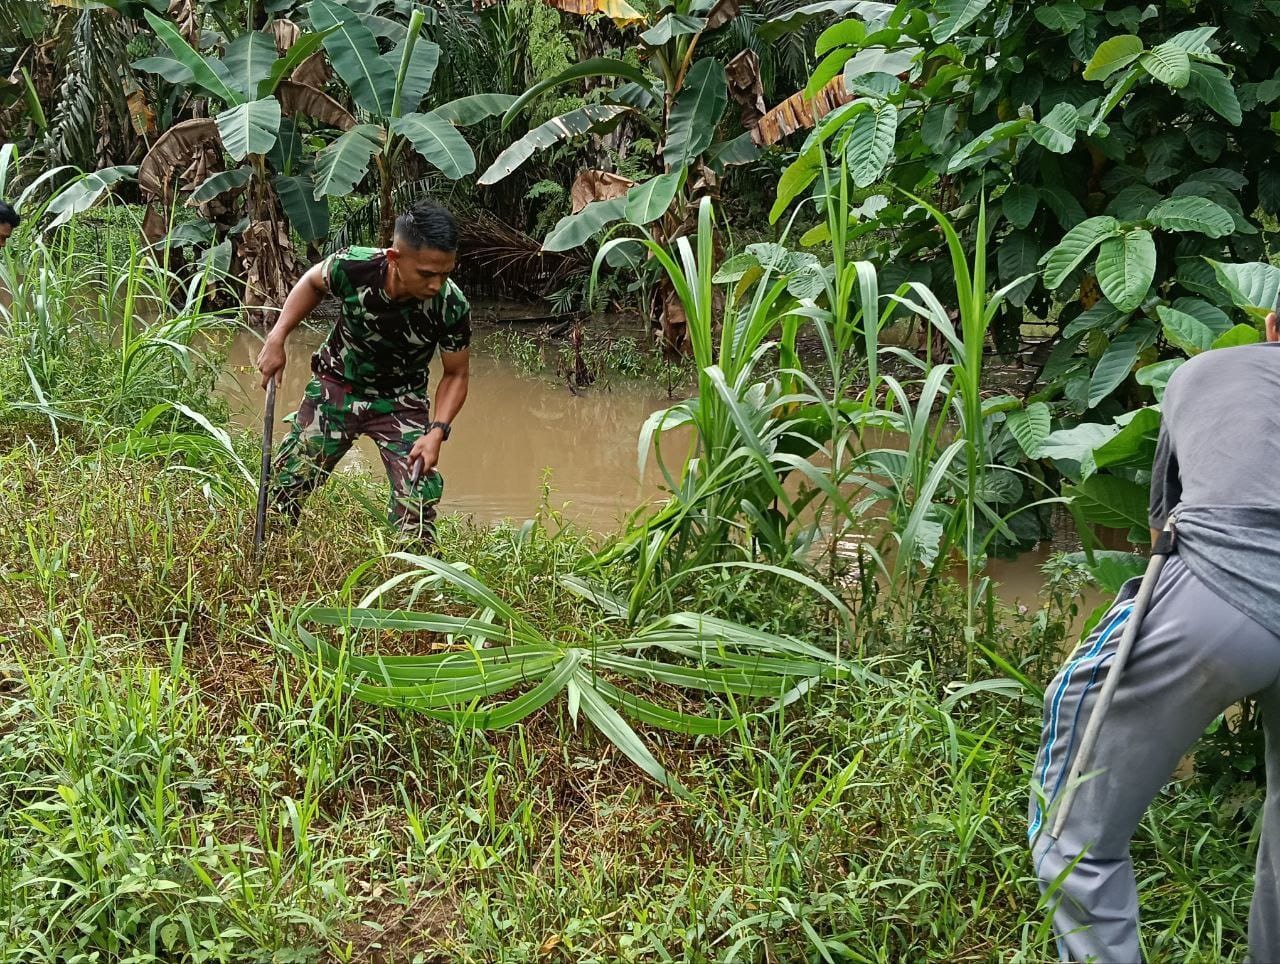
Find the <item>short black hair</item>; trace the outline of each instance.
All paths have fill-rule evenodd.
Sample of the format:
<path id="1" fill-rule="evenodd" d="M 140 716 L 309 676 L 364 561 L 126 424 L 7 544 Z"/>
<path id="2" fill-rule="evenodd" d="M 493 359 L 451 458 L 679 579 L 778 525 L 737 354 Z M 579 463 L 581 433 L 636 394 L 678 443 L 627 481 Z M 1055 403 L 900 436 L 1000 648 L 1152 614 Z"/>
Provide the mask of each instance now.
<path id="1" fill-rule="evenodd" d="M 13 207 L 4 201 L 0 201 L 0 224 L 6 224 L 12 227 L 13 229 L 17 229 L 22 220 Z"/>
<path id="2" fill-rule="evenodd" d="M 447 209 L 435 202 L 424 201 L 415 205 L 396 219 L 395 234 L 416 249 L 428 248 L 448 253 L 456 253 L 458 246 L 458 231 L 455 219 Z"/>

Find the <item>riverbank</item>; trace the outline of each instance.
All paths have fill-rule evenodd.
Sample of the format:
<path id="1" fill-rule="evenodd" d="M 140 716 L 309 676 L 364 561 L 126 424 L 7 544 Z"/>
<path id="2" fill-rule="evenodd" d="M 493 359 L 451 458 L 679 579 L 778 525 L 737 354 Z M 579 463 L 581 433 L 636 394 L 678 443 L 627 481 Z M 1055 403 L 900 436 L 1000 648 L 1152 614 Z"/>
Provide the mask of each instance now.
<path id="1" fill-rule="evenodd" d="M 346 476 L 317 497 L 297 530 L 273 534 L 260 579 L 247 552 L 252 520 L 248 493 L 212 507 L 198 477 L 95 451 L 45 453 L 11 440 L 0 460 L 4 617 L 0 635 L 0 821 L 0 943 L 8 959 L 101 952 L 196 960 L 526 961 L 1050 960 L 1052 955 L 1025 852 L 1023 815 L 1040 710 L 1033 696 L 1010 687 L 961 689 L 955 670 L 964 606 L 952 592 L 903 621 L 886 600 L 862 607 L 851 646 L 868 672 L 815 688 L 778 714 L 749 712 L 723 738 L 681 737 L 639 725 L 645 739 L 691 794 L 684 801 L 658 788 L 562 702 L 505 731 L 456 730 L 413 713 L 367 707 L 281 647 L 291 612 L 304 601 L 353 599 L 407 565 L 380 555 L 396 546 L 363 505 L 379 495 Z M 1150 959 L 1239 960 L 1247 902 L 1249 821 L 1257 792 L 1239 788 L 1237 806 L 1226 809 L 1195 781 L 1172 788 L 1147 820 L 1137 845 Z M 560 587 L 595 540 L 544 515 L 530 528 L 443 522 L 440 556 L 463 564 L 547 633 L 607 632 L 599 612 Z M 823 606 L 766 582 L 726 606 L 722 586 L 699 587 L 690 602 L 828 647 L 836 642 Z M 1051 596 L 1042 611 L 1001 613 L 992 646 L 1019 659 L 1060 646 L 1063 614 Z M 368 643 L 387 652 L 398 640 L 386 635 Z"/>

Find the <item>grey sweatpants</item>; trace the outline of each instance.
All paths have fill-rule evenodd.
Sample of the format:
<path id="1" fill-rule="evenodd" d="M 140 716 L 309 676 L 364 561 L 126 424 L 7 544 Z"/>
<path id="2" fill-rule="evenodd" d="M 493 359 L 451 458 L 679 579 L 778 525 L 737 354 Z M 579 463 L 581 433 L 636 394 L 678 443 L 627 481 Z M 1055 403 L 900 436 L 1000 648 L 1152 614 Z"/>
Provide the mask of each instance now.
<path id="1" fill-rule="evenodd" d="M 1072 656 L 1046 691 L 1043 737 L 1033 776 L 1030 822 L 1032 853 L 1042 892 L 1050 893 L 1061 958 L 1069 961 L 1140 962 L 1137 889 L 1128 846 L 1144 812 L 1196 740 L 1219 714 L 1246 696 L 1259 698 L 1265 730 L 1268 785 L 1249 928 L 1250 955 L 1257 962 L 1280 962 L 1280 638 L 1222 600 L 1174 555 L 1166 564 L 1102 729 L 1089 771 L 1102 771 L 1081 784 L 1060 838 L 1051 840 L 1050 832 L 1076 750 L 1130 614 L 1139 581 L 1128 582 L 1106 616 Z"/>

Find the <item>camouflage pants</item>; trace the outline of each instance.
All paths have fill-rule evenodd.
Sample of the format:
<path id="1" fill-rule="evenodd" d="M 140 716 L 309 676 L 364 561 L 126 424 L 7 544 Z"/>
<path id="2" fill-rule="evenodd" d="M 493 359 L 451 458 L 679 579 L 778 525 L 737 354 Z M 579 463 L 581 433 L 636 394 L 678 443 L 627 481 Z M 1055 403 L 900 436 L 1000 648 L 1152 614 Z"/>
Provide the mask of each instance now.
<path id="1" fill-rule="evenodd" d="M 435 471 L 413 484 L 407 455 L 430 422 L 429 399 L 424 395 L 371 399 L 350 396 L 343 385 L 314 377 L 307 385 L 301 405 L 292 417 L 293 429 L 277 452 L 273 493 L 276 506 L 296 521 L 307 496 L 326 480 L 360 435 L 368 435 L 376 444 L 390 484 L 389 519 L 401 532 L 429 547 L 434 544 L 436 509 L 443 490 L 443 477 Z"/>

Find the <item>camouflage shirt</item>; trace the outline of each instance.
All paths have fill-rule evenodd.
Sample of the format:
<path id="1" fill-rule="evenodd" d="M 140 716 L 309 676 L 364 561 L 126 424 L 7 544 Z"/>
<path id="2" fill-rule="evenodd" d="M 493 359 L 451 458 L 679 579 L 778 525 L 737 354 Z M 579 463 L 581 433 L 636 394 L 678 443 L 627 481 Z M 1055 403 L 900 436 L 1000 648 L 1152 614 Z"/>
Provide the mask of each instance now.
<path id="1" fill-rule="evenodd" d="M 341 317 L 311 361 L 315 375 L 345 384 L 352 395 L 377 398 L 398 397 L 427 391 L 430 364 L 437 348 L 444 352 L 457 352 L 469 347 L 471 330 L 469 302 L 455 283 L 448 280 L 432 301 L 392 301 L 384 290 L 388 264 L 384 249 L 350 247 L 330 257 L 322 267 L 328 291 L 341 300 Z"/>

